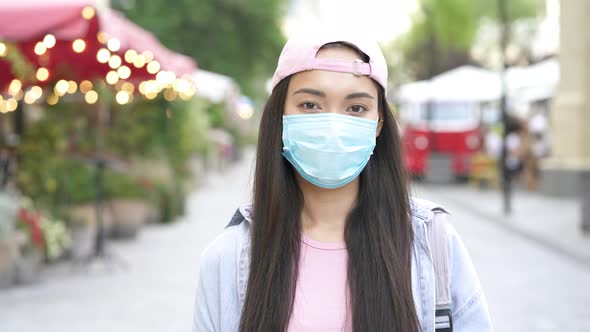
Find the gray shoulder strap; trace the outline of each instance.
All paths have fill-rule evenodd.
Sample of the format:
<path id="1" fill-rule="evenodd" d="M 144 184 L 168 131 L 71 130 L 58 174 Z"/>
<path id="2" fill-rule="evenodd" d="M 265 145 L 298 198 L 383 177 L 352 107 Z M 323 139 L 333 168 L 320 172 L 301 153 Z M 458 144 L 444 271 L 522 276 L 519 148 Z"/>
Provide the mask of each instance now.
<path id="1" fill-rule="evenodd" d="M 225 228 L 227 228 L 233 226 L 238 225 L 246 219 L 244 217 L 238 208 L 233 215 L 230 221 L 226 226 Z"/>
<path id="2" fill-rule="evenodd" d="M 433 209 L 434 215 L 432 219 L 427 224 L 427 231 L 431 254 L 436 276 L 435 286 L 436 296 L 436 316 L 435 327 L 437 332 L 452 332 L 451 292 L 450 286 L 449 271 L 448 244 L 447 230 L 447 213 L 441 209 Z"/>

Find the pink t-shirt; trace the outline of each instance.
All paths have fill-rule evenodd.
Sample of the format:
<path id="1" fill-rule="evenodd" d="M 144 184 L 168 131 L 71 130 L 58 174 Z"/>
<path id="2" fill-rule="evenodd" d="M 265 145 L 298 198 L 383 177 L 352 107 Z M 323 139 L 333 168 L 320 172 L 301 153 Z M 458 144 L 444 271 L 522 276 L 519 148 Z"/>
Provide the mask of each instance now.
<path id="1" fill-rule="evenodd" d="M 294 305 L 288 329 L 289 332 L 346 331 L 351 331 L 350 324 L 350 317 L 347 317 L 347 252 L 345 243 L 321 243 L 302 235 L 302 243 L 298 277 Z"/>

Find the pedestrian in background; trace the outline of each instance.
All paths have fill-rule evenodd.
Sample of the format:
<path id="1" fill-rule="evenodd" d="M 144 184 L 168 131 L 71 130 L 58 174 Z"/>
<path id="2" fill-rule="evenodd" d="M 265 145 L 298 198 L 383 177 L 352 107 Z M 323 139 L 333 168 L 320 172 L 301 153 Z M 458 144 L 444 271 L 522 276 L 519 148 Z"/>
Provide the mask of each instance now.
<path id="1" fill-rule="evenodd" d="M 409 197 L 408 179 L 402 161 L 402 145 L 396 121 L 386 101 L 387 67 L 383 54 L 375 42 L 342 32 L 333 34 L 315 31 L 290 38 L 282 51 L 272 83 L 272 92 L 261 117 L 254 183 L 252 205 L 239 208 L 226 229 L 202 254 L 195 309 L 194 332 L 223 331 L 257 332 L 262 331 L 436 331 L 491 331 L 491 324 L 484 295 L 469 256 L 453 227 L 446 222 L 446 209 L 434 203 Z"/>

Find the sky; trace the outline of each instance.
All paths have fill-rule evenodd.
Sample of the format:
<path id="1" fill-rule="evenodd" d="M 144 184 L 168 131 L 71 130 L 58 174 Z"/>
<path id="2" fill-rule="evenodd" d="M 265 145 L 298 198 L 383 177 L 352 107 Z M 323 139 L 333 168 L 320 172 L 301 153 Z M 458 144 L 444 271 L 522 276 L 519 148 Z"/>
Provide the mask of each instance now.
<path id="1" fill-rule="evenodd" d="M 361 1 L 345 0 L 292 0 L 283 24 L 283 30 L 287 37 L 294 31 L 303 28 L 307 28 L 311 25 L 336 25 L 373 35 L 376 40 L 383 43 L 390 42 L 408 30 L 411 24 L 411 14 L 418 9 L 418 0 L 365 0 Z"/>

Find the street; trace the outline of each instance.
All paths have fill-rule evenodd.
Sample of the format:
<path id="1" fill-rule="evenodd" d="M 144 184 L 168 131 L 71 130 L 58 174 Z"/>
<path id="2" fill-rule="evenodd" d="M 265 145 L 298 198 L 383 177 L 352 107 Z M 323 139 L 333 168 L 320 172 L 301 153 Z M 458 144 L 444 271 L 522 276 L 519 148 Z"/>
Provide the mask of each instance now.
<path id="1" fill-rule="evenodd" d="M 150 225 L 143 229 L 137 240 L 126 242 L 109 242 L 109 249 L 114 255 L 114 263 L 72 269 L 67 265 L 52 267 L 44 275 L 40 283 L 0 291 L 0 331 L 7 332 L 132 331 L 190 331 L 199 253 L 221 231 L 239 204 L 248 203 L 253 153 L 250 152 L 237 164 L 220 173 L 210 174 L 188 201 L 187 216 L 179 222 L 169 225 Z M 532 331 L 590 331 L 590 265 L 503 226 L 492 219 L 474 212 L 458 199 L 445 195 L 445 186 L 418 185 L 414 189 L 416 195 L 443 203 L 453 214 L 452 221 L 470 251 L 485 291 L 496 330 L 509 332 Z"/>

